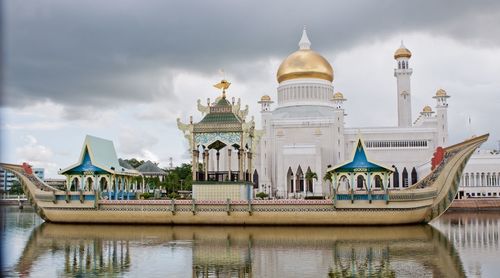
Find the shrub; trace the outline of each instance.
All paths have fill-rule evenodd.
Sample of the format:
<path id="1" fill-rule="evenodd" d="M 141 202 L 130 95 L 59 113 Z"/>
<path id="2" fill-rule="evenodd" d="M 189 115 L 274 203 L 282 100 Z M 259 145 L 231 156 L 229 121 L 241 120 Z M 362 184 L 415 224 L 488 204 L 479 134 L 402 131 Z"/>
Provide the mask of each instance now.
<path id="1" fill-rule="evenodd" d="M 316 200 L 320 200 L 324 199 L 324 196 L 306 196 L 305 199 Z"/>
<path id="2" fill-rule="evenodd" d="M 256 197 L 262 199 L 264 199 L 268 197 L 268 196 L 269 195 L 264 192 L 260 192 L 256 194 Z"/>
<path id="3" fill-rule="evenodd" d="M 149 192 L 144 192 L 146 193 L 143 193 L 139 196 L 144 199 L 149 199 L 151 197 Z"/>
<path id="4" fill-rule="evenodd" d="M 173 199 L 177 199 L 179 198 L 179 194 L 175 192 L 171 192 L 173 193 L 168 194 L 168 198 Z"/>

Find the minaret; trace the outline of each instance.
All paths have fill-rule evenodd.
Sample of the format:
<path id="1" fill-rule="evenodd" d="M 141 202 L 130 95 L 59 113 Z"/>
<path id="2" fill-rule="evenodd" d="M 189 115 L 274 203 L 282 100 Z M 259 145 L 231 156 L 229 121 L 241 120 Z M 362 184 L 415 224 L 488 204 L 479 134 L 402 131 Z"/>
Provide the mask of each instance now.
<path id="1" fill-rule="evenodd" d="M 436 107 L 437 127 L 437 145 L 443 147 L 448 145 L 448 129 L 447 112 L 448 104 L 446 99 L 450 97 L 444 89 L 439 89 L 433 98 L 437 101 Z"/>
<path id="2" fill-rule="evenodd" d="M 333 161 L 332 165 L 339 164 L 345 160 L 344 135 L 344 119 L 345 113 L 344 109 L 343 104 L 346 100 L 342 93 L 338 92 L 334 94 L 332 99 L 334 106 L 335 119 L 333 127 L 334 129 L 333 135 L 334 153 Z"/>
<path id="3" fill-rule="evenodd" d="M 412 74 L 412 70 L 409 66 L 409 60 L 411 57 L 411 53 L 404 45 L 402 41 L 400 48 L 395 51 L 394 58 L 397 62 L 397 67 L 394 71 L 394 75 L 397 80 L 397 88 L 398 110 L 398 127 L 411 127 L 412 123 L 411 102 L 411 95 L 410 78 Z"/>
<path id="4" fill-rule="evenodd" d="M 262 129 L 264 133 L 260 141 L 259 151 L 260 161 L 260 166 L 258 171 L 259 175 L 259 192 L 264 192 L 270 196 L 272 195 L 271 181 L 271 177 L 272 157 L 270 154 L 272 153 L 270 136 L 271 130 L 271 119 L 272 115 L 271 108 L 272 101 L 269 95 L 263 95 L 258 103 L 261 104 L 261 117 Z"/>

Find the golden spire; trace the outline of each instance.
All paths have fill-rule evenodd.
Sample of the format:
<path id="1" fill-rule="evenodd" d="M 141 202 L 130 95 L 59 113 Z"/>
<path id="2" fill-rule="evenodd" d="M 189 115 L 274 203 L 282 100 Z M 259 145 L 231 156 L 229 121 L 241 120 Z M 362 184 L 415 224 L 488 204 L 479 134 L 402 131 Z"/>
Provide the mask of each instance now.
<path id="1" fill-rule="evenodd" d="M 231 84 L 231 83 L 224 79 L 222 80 L 218 83 L 213 86 L 218 89 L 222 89 L 223 96 L 225 99 L 225 90 L 228 89 Z"/>

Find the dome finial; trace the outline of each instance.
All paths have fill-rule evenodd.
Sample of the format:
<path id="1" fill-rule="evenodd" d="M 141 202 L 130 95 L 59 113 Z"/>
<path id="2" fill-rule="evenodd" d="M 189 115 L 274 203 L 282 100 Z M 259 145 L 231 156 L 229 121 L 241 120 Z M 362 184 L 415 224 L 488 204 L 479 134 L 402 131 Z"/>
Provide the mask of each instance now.
<path id="1" fill-rule="evenodd" d="M 310 49 L 311 43 L 307 35 L 306 28 L 305 24 L 304 26 L 302 36 L 300 40 L 298 45 L 301 50 L 306 50 Z"/>

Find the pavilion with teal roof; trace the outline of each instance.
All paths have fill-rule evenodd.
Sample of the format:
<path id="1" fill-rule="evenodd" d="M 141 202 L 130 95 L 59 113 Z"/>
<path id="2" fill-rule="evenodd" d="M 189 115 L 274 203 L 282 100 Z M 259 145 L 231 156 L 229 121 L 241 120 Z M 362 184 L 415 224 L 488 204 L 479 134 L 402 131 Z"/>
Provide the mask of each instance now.
<path id="1" fill-rule="evenodd" d="M 366 199 L 371 200 L 371 193 L 374 191 L 385 191 L 387 192 L 391 174 L 394 171 L 390 168 L 372 161 L 368 157 L 365 151 L 365 147 L 361 138 L 358 138 L 356 146 L 353 152 L 351 160 L 336 166 L 327 169 L 327 172 L 330 173 L 332 181 L 334 195 L 339 199 L 350 198 L 354 200 L 354 194 L 360 195 L 359 198 L 364 199 L 360 196 L 366 196 Z"/>
<path id="2" fill-rule="evenodd" d="M 59 174 L 66 176 L 66 192 L 80 192 L 80 195 L 96 196 L 111 199 L 131 199 L 135 198 L 135 192 L 139 191 L 138 185 L 142 180 L 142 176 L 137 170 L 131 169 L 121 166 L 119 161 L 112 141 L 88 135 L 87 135 L 83 144 L 81 152 L 77 163 L 59 171 Z"/>

